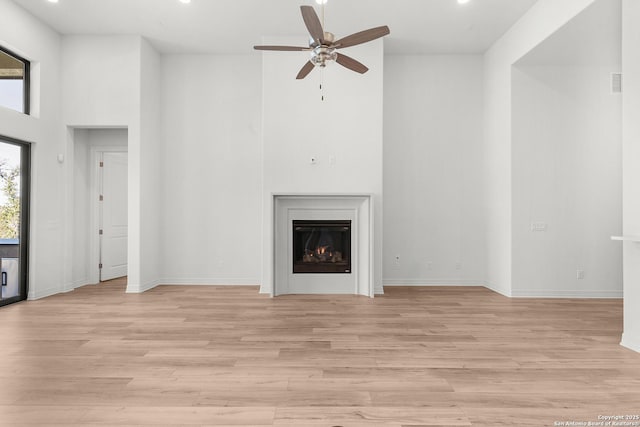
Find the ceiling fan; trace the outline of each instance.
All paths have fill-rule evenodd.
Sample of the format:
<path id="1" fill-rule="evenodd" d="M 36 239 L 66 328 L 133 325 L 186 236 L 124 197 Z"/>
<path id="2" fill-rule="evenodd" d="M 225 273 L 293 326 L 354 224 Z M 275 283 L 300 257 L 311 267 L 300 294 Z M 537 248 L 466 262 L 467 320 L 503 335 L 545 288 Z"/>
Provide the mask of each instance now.
<path id="1" fill-rule="evenodd" d="M 311 52 L 311 59 L 301 69 L 296 78 L 303 79 L 316 67 L 325 67 L 329 61 L 334 61 L 343 66 L 349 69 L 362 74 L 366 73 L 368 69 L 365 65 L 350 57 L 341 53 L 336 52 L 336 50 L 362 44 L 390 34 L 390 29 L 386 26 L 381 26 L 358 32 L 335 41 L 335 35 L 329 32 L 325 32 L 319 18 L 312 6 L 301 6 L 302 17 L 310 35 L 309 47 L 281 46 L 254 46 L 255 50 L 276 51 L 307 51 Z"/>

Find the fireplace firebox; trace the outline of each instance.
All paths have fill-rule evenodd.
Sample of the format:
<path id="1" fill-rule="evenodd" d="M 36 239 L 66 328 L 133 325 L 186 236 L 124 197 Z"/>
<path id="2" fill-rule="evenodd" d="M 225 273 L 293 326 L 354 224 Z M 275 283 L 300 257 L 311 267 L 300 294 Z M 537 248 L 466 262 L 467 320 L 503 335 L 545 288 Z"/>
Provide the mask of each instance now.
<path id="1" fill-rule="evenodd" d="M 351 273 L 351 221 L 333 221 L 293 220 L 293 273 Z"/>

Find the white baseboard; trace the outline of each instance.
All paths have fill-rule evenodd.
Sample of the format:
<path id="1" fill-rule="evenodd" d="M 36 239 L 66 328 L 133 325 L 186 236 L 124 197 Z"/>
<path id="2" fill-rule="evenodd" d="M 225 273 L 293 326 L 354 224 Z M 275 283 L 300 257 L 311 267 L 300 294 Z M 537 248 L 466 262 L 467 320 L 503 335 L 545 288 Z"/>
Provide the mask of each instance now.
<path id="1" fill-rule="evenodd" d="M 64 284 L 61 289 L 59 288 L 50 288 L 43 290 L 36 290 L 34 291 L 30 290 L 28 296 L 28 300 L 35 300 L 63 293 L 71 292 L 77 289 L 88 285 L 92 285 L 88 279 L 81 279 L 70 283 Z"/>
<path id="2" fill-rule="evenodd" d="M 36 300 L 48 297 L 65 292 L 65 291 L 59 288 L 49 288 L 42 290 L 29 290 L 27 300 Z"/>
<path id="3" fill-rule="evenodd" d="M 87 279 L 84 279 L 80 280 L 73 281 L 71 285 L 72 289 L 80 288 L 89 284 L 89 280 Z"/>
<path id="4" fill-rule="evenodd" d="M 623 298 L 623 294 L 622 290 L 617 291 L 609 290 L 530 290 L 513 290 L 510 295 L 515 298 L 564 298 L 587 299 L 619 299 Z"/>
<path id="5" fill-rule="evenodd" d="M 640 353 L 640 338 L 636 337 L 630 337 L 628 333 L 623 333 L 622 338 L 622 340 L 620 344 L 621 345 L 629 349 Z"/>
<path id="6" fill-rule="evenodd" d="M 200 285 L 204 286 L 209 285 L 214 285 L 219 286 L 223 285 L 244 286 L 257 286 L 258 281 L 254 279 L 160 279 L 141 284 L 136 284 L 128 283 L 126 293 L 142 293 L 152 289 L 162 284 L 173 285 Z M 80 280 L 62 288 L 52 288 L 41 290 L 29 291 L 28 300 L 35 300 L 55 295 L 56 294 L 73 291 L 75 289 L 85 286 L 94 285 L 85 280 Z"/>
<path id="7" fill-rule="evenodd" d="M 464 280 L 442 279 L 438 280 L 428 279 L 383 279 L 383 285 L 391 287 L 396 286 L 467 286 L 485 286 L 484 282 L 477 280 Z"/>
<path id="8" fill-rule="evenodd" d="M 160 281 L 156 280 L 155 281 L 151 281 L 144 284 L 133 284 L 129 283 L 127 284 L 126 293 L 130 294 L 143 293 L 154 288 L 160 284 Z"/>
<path id="9" fill-rule="evenodd" d="M 514 297 L 513 296 L 510 288 L 499 286 L 489 282 L 486 282 L 484 285 L 486 288 L 503 296 L 510 298 Z"/>
<path id="10" fill-rule="evenodd" d="M 565 298 L 588 299 L 623 299 L 623 290 L 616 291 L 608 290 L 572 290 L 568 291 L 560 290 L 512 290 L 477 280 L 450 280 L 394 279 L 383 279 L 383 285 L 388 287 L 401 286 L 416 286 L 483 287 L 507 297 L 514 298 Z M 187 285 L 204 286 L 259 286 L 259 280 L 248 278 L 244 279 L 230 278 L 191 278 L 187 279 L 181 278 L 163 278 L 140 285 L 132 284 L 127 285 L 126 293 L 142 293 L 154 288 L 159 285 L 174 285 L 183 286 Z M 29 290 L 28 300 L 35 300 L 70 291 L 77 288 L 89 285 L 93 285 L 84 280 L 74 282 L 71 288 L 67 287 L 59 288 L 50 288 L 42 290 Z M 375 295 L 384 295 L 384 288 L 375 290 Z M 631 344 L 625 346 L 633 349 L 640 348 L 640 345 Z M 260 287 L 260 294 L 269 294 L 264 290 Z"/>
<path id="11" fill-rule="evenodd" d="M 259 294 L 266 295 L 271 295 L 271 294 L 270 290 L 266 289 L 261 283 L 260 286 Z"/>
<path id="12" fill-rule="evenodd" d="M 619 299 L 623 297 L 622 290 L 519 290 L 514 290 L 478 280 L 463 280 L 447 279 L 443 280 L 405 279 L 384 279 L 384 286 L 388 287 L 401 286 L 434 286 L 463 287 L 470 286 L 483 287 L 509 298 L 565 298 L 588 299 Z"/>
<path id="13" fill-rule="evenodd" d="M 209 285 L 220 286 L 259 286 L 260 280 L 253 278 L 164 278 L 159 281 L 160 284 L 167 285 L 184 285 L 205 286 Z"/>
<path id="14" fill-rule="evenodd" d="M 375 288 L 374 291 L 374 296 L 377 295 L 384 295 L 384 289 L 382 288 Z M 260 287 L 259 293 L 263 295 L 271 295 L 271 292 L 265 289 L 261 286 Z"/>
<path id="15" fill-rule="evenodd" d="M 86 279 L 80 280 L 73 282 L 72 287 L 73 285 L 73 289 L 77 289 L 86 286 L 94 286 L 99 284 L 99 282 L 97 283 L 91 283 L 91 282 L 88 278 Z"/>

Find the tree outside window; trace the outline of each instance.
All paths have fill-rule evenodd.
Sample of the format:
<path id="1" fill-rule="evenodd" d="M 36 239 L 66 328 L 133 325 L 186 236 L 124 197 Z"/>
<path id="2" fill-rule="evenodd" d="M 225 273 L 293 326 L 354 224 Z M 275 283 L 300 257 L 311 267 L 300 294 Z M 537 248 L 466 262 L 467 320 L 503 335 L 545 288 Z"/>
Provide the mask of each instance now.
<path id="1" fill-rule="evenodd" d="M 0 159 L 0 192 L 3 197 L 0 197 L 0 239 L 16 239 L 19 237 L 20 223 L 20 193 L 19 184 L 20 170 L 19 166 L 9 166 L 6 159 Z"/>

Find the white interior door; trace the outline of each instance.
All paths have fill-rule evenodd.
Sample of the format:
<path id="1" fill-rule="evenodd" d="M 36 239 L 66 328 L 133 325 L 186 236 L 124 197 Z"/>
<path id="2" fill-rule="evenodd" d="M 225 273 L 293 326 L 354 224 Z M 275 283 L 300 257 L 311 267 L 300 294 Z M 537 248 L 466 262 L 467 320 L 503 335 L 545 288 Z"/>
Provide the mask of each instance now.
<path id="1" fill-rule="evenodd" d="M 127 275 L 128 211 L 127 207 L 128 181 L 127 175 L 128 165 L 128 157 L 126 152 L 103 152 L 102 180 L 102 199 L 101 206 L 102 216 L 101 259 L 100 280 L 104 281 L 122 277 Z"/>

